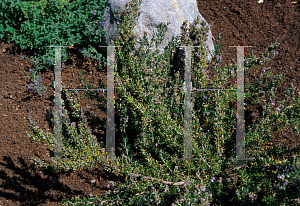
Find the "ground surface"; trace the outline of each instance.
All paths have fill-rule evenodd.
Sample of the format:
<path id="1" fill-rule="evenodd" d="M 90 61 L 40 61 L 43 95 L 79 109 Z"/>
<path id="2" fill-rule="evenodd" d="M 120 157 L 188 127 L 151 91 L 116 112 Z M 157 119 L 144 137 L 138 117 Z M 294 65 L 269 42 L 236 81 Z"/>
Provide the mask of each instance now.
<path id="1" fill-rule="evenodd" d="M 0 43 L 0 113 L 1 117 L 0 128 L 1 145 L 0 156 L 0 205 L 56 205 L 63 199 L 70 199 L 78 195 L 87 195 L 92 192 L 96 195 L 104 194 L 107 179 L 113 178 L 104 172 L 101 167 L 68 173 L 54 173 L 43 170 L 30 161 L 30 157 L 37 156 L 43 160 L 47 157 L 50 151 L 44 144 L 29 140 L 25 132 L 31 132 L 26 117 L 29 112 L 40 128 L 53 133 L 53 127 L 46 118 L 47 108 L 53 109 L 54 87 L 54 67 L 48 69 L 41 72 L 43 83 L 48 89 L 45 97 L 38 96 L 37 94 L 27 90 L 27 85 L 31 82 L 23 77 L 29 74 L 29 69 L 33 66 L 26 60 L 19 60 L 19 56 L 31 54 L 10 43 L 9 45 L 5 39 Z M 279 87 L 275 97 L 277 103 L 282 99 L 284 92 L 291 82 L 296 86 L 296 95 L 299 91 L 300 85 L 300 36 L 299 32 L 300 24 L 300 6 L 299 1 L 282 0 L 266 1 L 259 5 L 256 0 L 236 0 L 208 1 L 198 0 L 198 7 L 200 12 L 209 23 L 213 21 L 212 33 L 215 40 L 220 32 L 223 39 L 221 39 L 223 58 L 221 66 L 231 63 L 236 63 L 236 49 L 227 46 L 240 45 L 254 46 L 245 50 L 246 57 L 253 50 L 255 55 L 259 56 L 278 37 L 281 44 L 278 49 L 279 55 L 264 66 L 274 74 L 286 73 L 283 84 Z M 62 82 L 67 87 L 83 88 L 79 79 L 79 67 L 83 74 L 83 78 L 98 89 L 98 79 L 103 79 L 106 86 L 106 71 L 94 73 L 97 69 L 95 67 L 96 62 L 86 59 L 77 52 L 79 47 L 75 45 L 75 49 L 70 49 L 69 54 L 70 61 L 63 63 Z M 85 113 L 93 133 L 99 139 L 104 140 L 105 134 L 98 122 L 105 119 L 105 110 L 100 110 L 96 99 L 91 100 L 84 97 L 84 92 L 79 92 L 79 102 Z M 284 146 L 293 146 L 299 143 L 299 136 L 295 135 L 291 128 L 286 128 L 281 132 L 275 134 L 271 144 L 279 143 Z M 246 124 L 249 124 L 257 119 L 260 114 L 258 109 L 261 103 L 256 107 L 246 107 Z M 253 82 L 254 77 L 258 74 L 261 68 L 254 68 L 246 72 L 245 81 Z M 92 179 L 98 179 L 97 187 L 92 188 L 90 183 Z M 101 179 L 97 178 L 99 173 Z"/>

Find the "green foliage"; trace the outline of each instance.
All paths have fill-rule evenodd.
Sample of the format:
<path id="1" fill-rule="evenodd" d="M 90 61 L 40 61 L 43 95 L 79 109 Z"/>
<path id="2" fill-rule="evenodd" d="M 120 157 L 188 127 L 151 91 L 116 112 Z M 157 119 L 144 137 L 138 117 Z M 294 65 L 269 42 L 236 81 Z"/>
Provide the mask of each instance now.
<path id="1" fill-rule="evenodd" d="M 103 145 L 98 144 L 95 136 L 91 134 L 91 131 L 86 120 L 82 110 L 79 108 L 79 104 L 74 100 L 74 94 L 66 93 L 69 107 L 72 109 L 72 116 L 76 118 L 80 119 L 79 124 L 80 134 L 77 133 L 76 125 L 70 124 L 69 112 L 63 109 L 62 119 L 64 123 L 62 128 L 63 138 L 63 144 L 62 151 L 65 157 L 70 158 L 70 161 L 64 162 L 60 160 L 56 160 L 54 165 L 42 162 L 42 161 L 35 157 L 31 159 L 35 161 L 42 167 L 54 170 L 75 170 L 88 167 L 95 166 L 95 163 L 99 162 L 104 159 L 104 155 L 105 149 L 101 148 Z M 26 132 L 28 136 L 31 140 L 40 141 L 44 142 L 53 152 L 55 143 L 54 134 L 45 133 L 37 127 L 35 123 L 29 115 L 27 118 L 30 124 L 30 129 L 34 132 L 34 136 Z M 49 118 L 54 126 L 54 118 L 53 111 L 50 110 Z M 64 101 L 61 106 L 65 106 Z M 52 151 L 51 156 L 55 155 Z"/>
<path id="2" fill-rule="evenodd" d="M 63 0 L 48 0 L 34 1 L 12 0 L 3 0 L 0 12 L 0 38 L 7 37 L 9 43 L 12 41 L 24 49 L 29 48 L 35 51 L 37 55 L 30 60 L 36 65 L 35 72 L 32 72 L 34 81 L 38 78 L 37 72 L 39 69 L 48 68 L 55 62 L 55 49 L 47 46 L 61 46 L 66 45 L 70 46 L 76 43 L 80 45 L 86 45 L 80 50 L 84 55 L 94 59 L 101 60 L 105 63 L 105 59 L 97 49 L 104 31 L 102 23 L 107 20 L 102 16 L 107 0 L 75 0 L 71 2 Z M 66 47 L 61 48 L 62 57 L 62 61 L 67 60 Z M 33 88 L 38 92 L 42 91 L 40 83 Z M 21 57 L 28 59 L 28 57 Z"/>

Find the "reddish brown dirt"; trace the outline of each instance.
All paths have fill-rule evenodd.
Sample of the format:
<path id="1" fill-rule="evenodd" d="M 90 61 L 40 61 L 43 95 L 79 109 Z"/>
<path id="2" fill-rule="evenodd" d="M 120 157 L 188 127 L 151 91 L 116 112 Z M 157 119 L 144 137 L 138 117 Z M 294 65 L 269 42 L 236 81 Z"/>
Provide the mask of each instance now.
<path id="1" fill-rule="evenodd" d="M 28 60 L 18 60 L 21 55 L 33 55 L 31 51 L 24 50 L 2 38 L 0 46 L 0 107 L 0 114 L 2 119 L 0 126 L 1 148 L 0 155 L 0 205 L 58 205 L 62 199 L 70 199 L 78 195 L 87 195 L 92 192 L 95 196 L 105 193 L 108 178 L 114 180 L 113 176 L 105 172 L 101 167 L 72 172 L 51 172 L 43 170 L 30 161 L 30 157 L 37 156 L 42 160 L 49 155 L 50 151 L 44 144 L 29 140 L 25 132 L 31 132 L 26 117 L 30 112 L 40 129 L 53 133 L 53 127 L 47 119 L 47 108 L 53 109 L 54 87 L 54 66 L 40 73 L 43 83 L 48 89 L 45 97 L 38 96 L 36 92 L 26 91 L 27 87 L 31 82 L 23 77 L 30 75 L 29 70 L 32 66 Z M 213 21 L 212 33 L 215 40 L 220 32 L 223 57 L 221 65 L 236 63 L 236 49 L 227 46 L 234 45 L 246 45 L 254 47 L 245 49 L 245 56 L 249 55 L 253 49 L 255 55 L 259 56 L 278 37 L 281 44 L 278 49 L 279 54 L 266 65 L 274 75 L 287 72 L 276 94 L 276 103 L 281 100 L 285 91 L 291 82 L 296 86 L 296 95 L 299 91 L 300 67 L 299 30 L 300 26 L 299 1 L 285 1 L 281 0 L 267 1 L 259 5 L 256 0 L 240 0 L 208 1 L 198 0 L 198 7 L 200 12 L 209 23 Z M 98 89 L 98 79 L 104 80 L 103 84 L 106 85 L 105 67 L 102 73 L 97 70 L 95 62 L 84 58 L 77 52 L 79 47 L 77 45 L 68 52 L 70 61 L 63 62 L 62 82 L 67 87 L 82 88 L 79 76 L 79 68 L 84 73 L 83 78 Z M 86 116 L 93 134 L 99 139 L 104 140 L 105 134 L 99 123 L 107 118 L 104 110 L 99 109 L 97 100 L 84 98 L 84 92 L 79 92 L 79 102 Z M 299 138 L 291 128 L 284 128 L 281 132 L 275 134 L 271 144 L 279 143 L 284 146 L 292 147 L 299 144 Z M 246 124 L 254 121 L 261 115 L 256 106 L 246 108 L 247 119 Z M 245 81 L 253 82 L 253 78 L 261 69 L 257 67 L 246 72 Z M 98 179 L 96 187 L 92 188 L 90 182 L 94 179 Z M 209 65 L 210 72 L 213 66 Z M 258 106 L 262 105 L 261 101 Z"/>

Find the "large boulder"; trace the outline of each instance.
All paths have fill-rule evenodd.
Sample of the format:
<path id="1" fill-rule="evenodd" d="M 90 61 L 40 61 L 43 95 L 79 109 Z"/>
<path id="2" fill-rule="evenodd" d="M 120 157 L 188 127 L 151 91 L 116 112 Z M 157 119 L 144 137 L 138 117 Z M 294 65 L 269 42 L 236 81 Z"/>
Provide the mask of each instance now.
<path id="1" fill-rule="evenodd" d="M 140 6 L 138 11 L 142 12 L 138 18 L 136 26 L 134 28 L 133 32 L 138 35 L 141 39 L 146 31 L 149 43 L 153 36 L 153 32 L 157 33 L 158 25 L 162 22 L 166 23 L 169 22 L 168 29 L 162 42 L 159 46 L 160 51 L 160 55 L 163 53 L 165 48 L 171 40 L 172 36 L 176 37 L 180 35 L 181 30 L 180 28 L 186 19 L 191 24 L 199 15 L 200 21 L 203 20 L 207 26 L 208 24 L 199 12 L 196 0 L 143 0 Z M 105 33 L 102 37 L 102 41 L 100 46 L 107 46 L 111 45 L 111 40 L 116 40 L 120 35 L 117 29 L 117 22 L 119 22 L 119 18 L 117 16 L 117 9 L 122 13 L 125 8 L 125 4 L 132 0 L 108 0 L 107 4 L 104 11 L 104 17 L 107 16 L 108 18 L 103 25 Z M 206 43 L 209 52 L 207 58 L 210 61 L 212 57 L 214 46 L 212 39 L 212 34 L 209 28 L 208 39 Z M 108 50 L 104 47 L 99 47 L 104 53 Z M 139 48 L 139 43 L 137 43 L 135 48 Z M 198 28 L 200 29 L 201 25 L 197 24 Z M 154 47 L 153 43 L 150 47 Z"/>

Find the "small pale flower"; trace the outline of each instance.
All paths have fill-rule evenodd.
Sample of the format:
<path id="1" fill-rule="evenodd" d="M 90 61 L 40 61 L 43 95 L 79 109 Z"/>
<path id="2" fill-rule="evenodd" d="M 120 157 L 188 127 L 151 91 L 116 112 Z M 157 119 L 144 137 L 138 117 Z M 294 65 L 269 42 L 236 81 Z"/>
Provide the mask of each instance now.
<path id="1" fill-rule="evenodd" d="M 232 69 L 231 72 L 232 75 L 234 73 L 234 69 Z"/>
<path id="2" fill-rule="evenodd" d="M 203 190 L 201 191 L 205 191 L 205 187 L 204 186 L 200 186 L 200 188 Z"/>
<path id="3" fill-rule="evenodd" d="M 273 102 L 270 104 L 275 105 L 275 103 Z"/>
<path id="4" fill-rule="evenodd" d="M 280 111 L 280 108 L 278 106 L 277 109 L 278 110 Z"/>

